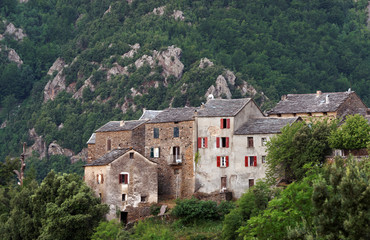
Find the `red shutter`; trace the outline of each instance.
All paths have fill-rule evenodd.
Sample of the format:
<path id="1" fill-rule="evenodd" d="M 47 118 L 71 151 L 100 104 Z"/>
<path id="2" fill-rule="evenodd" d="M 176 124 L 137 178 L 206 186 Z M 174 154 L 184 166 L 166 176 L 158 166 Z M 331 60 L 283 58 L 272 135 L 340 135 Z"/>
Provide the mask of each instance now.
<path id="1" fill-rule="evenodd" d="M 227 123 L 227 128 L 230 128 L 230 119 L 226 119 Z"/>
<path id="2" fill-rule="evenodd" d="M 206 136 L 205 138 L 205 148 L 207 148 L 208 147 L 207 138 Z"/>
<path id="3" fill-rule="evenodd" d="M 257 166 L 257 158 L 258 157 L 254 156 L 254 166 Z"/>
<path id="4" fill-rule="evenodd" d="M 119 174 L 119 183 L 122 183 L 122 174 Z"/>
<path id="5" fill-rule="evenodd" d="M 124 174 L 124 183 L 127 184 L 128 184 L 128 174 Z"/>
<path id="6" fill-rule="evenodd" d="M 220 122 L 220 128 L 223 129 L 223 119 L 221 119 Z"/>
<path id="7" fill-rule="evenodd" d="M 229 165 L 229 158 L 230 157 L 226 156 L 226 167 L 230 166 Z"/>
<path id="8" fill-rule="evenodd" d="M 102 173 L 101 175 L 101 182 L 103 185 L 104 182 L 104 178 Z"/>
<path id="9" fill-rule="evenodd" d="M 248 156 L 245 156 L 245 167 L 248 167 Z"/>
<path id="10" fill-rule="evenodd" d="M 217 156 L 217 167 L 220 167 L 221 157 L 219 156 Z"/>
<path id="11" fill-rule="evenodd" d="M 199 136 L 198 141 L 198 148 L 201 148 L 201 142 L 202 140 Z"/>
<path id="12" fill-rule="evenodd" d="M 229 137 L 226 137 L 226 148 L 229 148 Z"/>
<path id="13" fill-rule="evenodd" d="M 216 139 L 216 148 L 219 148 L 220 146 L 220 139 L 218 136 Z"/>

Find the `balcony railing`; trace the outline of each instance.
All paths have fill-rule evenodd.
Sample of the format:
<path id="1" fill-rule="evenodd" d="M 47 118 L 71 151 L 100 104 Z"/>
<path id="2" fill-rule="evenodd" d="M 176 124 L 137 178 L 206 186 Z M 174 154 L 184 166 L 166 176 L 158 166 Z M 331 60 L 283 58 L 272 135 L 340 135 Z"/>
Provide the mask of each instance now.
<path id="1" fill-rule="evenodd" d="M 182 164 L 184 157 L 184 155 L 182 154 L 178 154 L 180 155 L 171 155 L 171 160 L 172 164 L 178 164 L 176 165 Z"/>

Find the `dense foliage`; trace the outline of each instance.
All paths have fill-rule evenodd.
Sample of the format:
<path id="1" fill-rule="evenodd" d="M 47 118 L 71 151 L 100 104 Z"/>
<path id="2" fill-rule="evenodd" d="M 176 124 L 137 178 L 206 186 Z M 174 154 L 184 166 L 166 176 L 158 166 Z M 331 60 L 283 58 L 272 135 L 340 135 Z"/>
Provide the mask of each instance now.
<path id="1" fill-rule="evenodd" d="M 370 126 L 367 120 L 362 116 L 357 114 L 352 116 L 347 116 L 343 125 L 339 126 L 338 128 L 334 130 L 329 139 L 330 144 L 332 148 L 339 149 L 362 149 L 367 147 L 370 142 Z"/>
<path id="2" fill-rule="evenodd" d="M 108 210 L 108 206 L 100 204 L 100 199 L 94 197 L 92 192 L 85 184 L 79 176 L 70 174 L 58 175 L 51 171 L 39 186 L 35 182 L 31 182 L 27 185 L 21 187 L 1 188 L 0 193 L 1 210 L 0 215 L 0 235 L 1 239 L 89 239 L 93 233 L 94 229 L 103 218 Z"/>
<path id="3" fill-rule="evenodd" d="M 323 122 L 317 121 L 313 123 L 306 123 L 302 121 L 283 127 L 280 134 L 274 136 L 267 144 L 267 164 L 268 168 L 267 172 L 267 176 L 271 182 L 275 182 L 278 179 L 285 179 L 289 182 L 302 179 L 305 175 L 307 168 L 306 163 L 308 166 L 317 165 L 321 165 L 325 162 L 325 157 L 331 153 L 331 149 L 329 145 L 329 137 L 333 128 L 335 128 L 335 124 L 324 121 Z"/>
<path id="4" fill-rule="evenodd" d="M 234 71 L 237 77 L 235 86 L 229 86 L 234 98 L 243 96 L 237 88 L 245 80 L 276 102 L 281 94 L 313 92 L 318 89 L 325 91 L 343 91 L 350 87 L 355 90 L 365 103 L 369 104 L 369 61 L 370 49 L 369 31 L 366 26 L 366 1 L 343 1 L 339 0 L 315 1 L 266 0 L 262 1 L 228 0 L 207 1 L 167 0 L 134 0 L 130 5 L 127 1 L 107 0 L 78 0 L 74 1 L 56 0 L 31 0 L 26 3 L 20 3 L 16 0 L 8 0 L 0 2 L 0 35 L 4 32 L 9 22 L 23 29 L 28 36 L 21 41 L 16 41 L 11 35 L 5 34 L 0 44 L 0 101 L 1 105 L 0 122 L 7 120 L 7 127 L 0 130 L 0 159 L 4 162 L 5 156 L 19 154 L 21 141 L 31 143 L 27 131 L 35 126 L 39 135 L 43 135 L 47 143 L 56 140 L 63 146 L 77 152 L 83 148 L 92 131 L 109 120 L 137 118 L 142 108 L 162 109 L 171 105 L 177 107 L 187 105 L 197 106 L 203 101 L 206 90 L 226 68 Z M 162 51 L 172 44 L 182 49 L 181 61 L 185 64 L 184 75 L 179 80 L 172 76 L 164 80 L 162 68 L 151 69 L 146 65 L 138 69 L 132 66 L 128 68 L 129 76 L 118 75 L 109 81 L 105 80 L 106 71 L 116 62 L 122 66 L 129 66 L 144 54 L 151 55 L 153 50 Z M 86 88 L 81 99 L 72 99 L 70 94 L 62 94 L 57 102 L 42 104 L 42 94 L 44 86 L 51 77 L 45 75 L 49 68 L 58 57 L 62 57 L 69 66 L 64 70 L 66 82 L 77 89 L 90 77 L 96 91 Z M 24 64 L 18 67 L 7 59 L 6 47 L 16 49 Z M 134 43 L 139 43 L 141 47 L 133 58 L 120 58 Z M 211 59 L 216 65 L 203 69 L 198 68 L 199 60 L 205 57 Z M 174 10 L 182 10 L 185 20 L 176 20 L 172 15 Z M 153 9 L 162 6 L 166 6 L 163 16 L 153 14 Z M 132 96 L 131 88 L 138 90 L 142 95 Z M 125 101 L 128 109 L 124 114 L 120 109 Z M 160 84 L 156 89 L 152 85 L 156 80 Z M 59 132 L 58 127 L 63 123 L 64 127 Z"/>

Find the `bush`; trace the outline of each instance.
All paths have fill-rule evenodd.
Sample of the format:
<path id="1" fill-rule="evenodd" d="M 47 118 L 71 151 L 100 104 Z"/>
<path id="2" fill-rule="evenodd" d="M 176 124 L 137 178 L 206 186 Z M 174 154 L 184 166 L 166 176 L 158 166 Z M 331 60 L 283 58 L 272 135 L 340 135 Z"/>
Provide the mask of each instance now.
<path id="1" fill-rule="evenodd" d="M 216 202 L 212 201 L 201 201 L 197 199 L 193 198 L 189 199 L 178 200 L 176 207 L 172 210 L 172 214 L 176 217 L 181 219 L 184 223 L 193 223 L 200 220 L 219 220 L 223 218 L 225 214 L 227 214 L 233 207 L 232 203 L 223 202 L 218 206 Z"/>

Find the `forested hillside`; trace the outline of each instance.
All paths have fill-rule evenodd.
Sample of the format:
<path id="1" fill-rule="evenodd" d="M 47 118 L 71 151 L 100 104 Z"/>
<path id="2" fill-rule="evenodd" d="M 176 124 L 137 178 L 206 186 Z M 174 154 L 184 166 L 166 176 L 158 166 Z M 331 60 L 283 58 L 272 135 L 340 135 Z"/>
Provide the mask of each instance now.
<path id="1" fill-rule="evenodd" d="M 223 86 L 219 97 L 254 97 L 264 110 L 270 107 L 284 94 L 323 91 L 346 91 L 349 87 L 356 92 L 366 104 L 370 106 L 370 34 L 367 24 L 367 1 L 319 0 L 306 1 L 302 0 L 218 0 L 214 1 L 164 0 L 119 0 L 30 0 L 20 4 L 17 0 L 1 0 L 0 5 L 0 125 L 0 161 L 4 161 L 6 156 L 18 156 L 23 141 L 30 147 L 40 135 L 47 146 L 55 140 L 64 148 L 72 150 L 75 154 L 81 151 L 92 132 L 107 121 L 113 120 L 138 118 L 144 109 L 162 109 L 167 107 L 196 106 L 205 101 L 205 97 L 211 86 Z M 37 136 L 30 136 L 29 130 L 34 128 Z"/>

